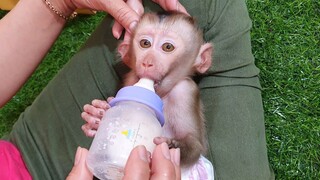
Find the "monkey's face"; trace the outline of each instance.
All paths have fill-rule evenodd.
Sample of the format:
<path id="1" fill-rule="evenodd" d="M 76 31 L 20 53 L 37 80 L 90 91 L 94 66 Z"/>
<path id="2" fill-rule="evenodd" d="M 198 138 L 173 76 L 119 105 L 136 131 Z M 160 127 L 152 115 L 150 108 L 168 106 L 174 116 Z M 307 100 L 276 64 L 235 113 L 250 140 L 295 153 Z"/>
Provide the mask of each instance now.
<path id="1" fill-rule="evenodd" d="M 174 76 L 174 74 L 186 74 L 180 71 L 178 64 L 184 63 L 184 69 L 191 69 L 187 67 L 193 65 L 190 61 L 188 66 L 188 62 L 181 62 L 186 59 L 185 54 L 186 49 L 185 40 L 178 33 L 173 31 L 153 28 L 155 26 L 144 26 L 143 29 L 138 30 L 133 39 L 132 43 L 132 51 L 133 57 L 135 61 L 135 67 L 136 73 L 139 78 L 145 77 L 154 80 L 156 84 L 160 84 L 168 77 L 179 78 Z M 173 72 L 172 69 L 176 69 Z"/>
<path id="2" fill-rule="evenodd" d="M 203 41 L 203 34 L 196 24 L 194 19 L 182 13 L 161 14 L 149 13 L 145 13 L 141 18 L 136 28 L 131 37 L 130 41 L 124 41 L 118 46 L 118 51 L 124 61 L 132 70 L 138 78 L 148 78 L 154 80 L 156 91 L 160 96 L 164 96 L 168 92 L 181 80 L 190 76 L 196 73 L 205 73 L 211 65 L 212 45 Z"/>

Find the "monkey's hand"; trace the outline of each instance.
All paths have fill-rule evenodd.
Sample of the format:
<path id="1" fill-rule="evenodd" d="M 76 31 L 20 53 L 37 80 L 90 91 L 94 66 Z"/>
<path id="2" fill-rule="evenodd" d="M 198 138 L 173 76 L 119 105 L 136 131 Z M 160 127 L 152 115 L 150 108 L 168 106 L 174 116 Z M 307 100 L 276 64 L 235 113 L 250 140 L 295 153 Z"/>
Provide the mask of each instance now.
<path id="1" fill-rule="evenodd" d="M 180 144 L 179 141 L 175 140 L 176 139 L 172 139 L 165 137 L 158 137 L 154 138 L 153 142 L 157 145 L 158 145 L 164 142 L 167 143 L 170 149 L 173 148 L 180 148 Z"/>
<path id="2" fill-rule="evenodd" d="M 99 126 L 99 124 L 106 110 L 108 110 L 110 107 L 109 103 L 113 98 L 114 97 L 110 97 L 106 100 L 108 101 L 100 100 L 96 99 L 91 102 L 91 104 L 85 104 L 83 108 L 84 112 L 81 113 L 81 117 L 86 121 L 86 124 L 82 125 L 81 129 L 82 129 L 86 136 L 90 137 L 94 137 Z"/>

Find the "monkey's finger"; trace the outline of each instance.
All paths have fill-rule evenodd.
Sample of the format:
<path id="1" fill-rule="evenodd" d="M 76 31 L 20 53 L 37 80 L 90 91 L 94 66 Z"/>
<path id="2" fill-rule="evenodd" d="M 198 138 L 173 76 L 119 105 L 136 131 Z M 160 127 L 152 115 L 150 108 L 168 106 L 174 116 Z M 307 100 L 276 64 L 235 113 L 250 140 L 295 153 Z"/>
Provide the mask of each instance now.
<path id="1" fill-rule="evenodd" d="M 168 145 L 169 141 L 168 143 L 169 139 L 165 137 L 155 137 L 153 140 L 153 142 L 157 145 L 164 143 L 167 143 Z"/>
<path id="2" fill-rule="evenodd" d="M 110 107 L 110 106 L 107 101 L 103 100 L 96 99 L 92 101 L 92 105 L 97 108 L 99 108 L 105 110 L 109 109 Z"/>
<path id="3" fill-rule="evenodd" d="M 105 110 L 101 108 L 98 108 L 92 105 L 88 104 L 86 104 L 86 106 L 85 104 L 83 108 L 84 112 L 85 112 L 91 115 L 92 116 L 93 116 L 100 119 L 102 118 L 105 112 Z"/>
<path id="4" fill-rule="evenodd" d="M 91 127 L 87 125 L 89 124 L 85 124 L 81 126 L 81 128 L 84 133 L 87 137 L 94 137 L 97 131 L 90 128 Z"/>
<path id="5" fill-rule="evenodd" d="M 99 126 L 101 119 L 95 117 L 91 115 L 86 112 L 82 112 L 81 115 L 82 119 L 84 119 L 87 123 L 90 129 L 97 129 Z"/>
<path id="6" fill-rule="evenodd" d="M 109 97 L 108 96 L 107 101 L 109 104 L 111 100 L 115 98 L 113 97 Z"/>

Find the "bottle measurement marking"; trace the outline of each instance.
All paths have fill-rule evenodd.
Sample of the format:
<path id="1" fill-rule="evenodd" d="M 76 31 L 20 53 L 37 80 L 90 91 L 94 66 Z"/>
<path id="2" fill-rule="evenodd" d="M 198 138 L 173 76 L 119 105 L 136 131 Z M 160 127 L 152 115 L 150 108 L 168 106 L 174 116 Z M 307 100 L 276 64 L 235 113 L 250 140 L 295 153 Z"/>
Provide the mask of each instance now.
<path id="1" fill-rule="evenodd" d="M 133 144 L 133 149 L 135 146 L 137 141 L 137 137 L 139 134 L 141 125 L 139 122 L 139 125 L 137 129 L 137 132 L 135 136 Z"/>

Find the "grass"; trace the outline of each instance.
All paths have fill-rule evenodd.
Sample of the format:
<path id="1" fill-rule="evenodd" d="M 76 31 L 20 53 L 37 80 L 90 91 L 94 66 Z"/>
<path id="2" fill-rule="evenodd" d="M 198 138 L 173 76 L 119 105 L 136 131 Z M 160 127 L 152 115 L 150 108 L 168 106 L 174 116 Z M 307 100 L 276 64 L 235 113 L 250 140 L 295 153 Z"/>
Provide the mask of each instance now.
<path id="1" fill-rule="evenodd" d="M 272 166 L 275 172 L 277 179 L 320 179 L 320 173 L 320 75 L 320 4 L 318 0 L 296 0 L 282 1 L 281 5 L 278 1 L 260 0 L 250 0 L 248 4 L 251 17 L 253 20 L 252 43 L 257 66 L 261 69 L 261 78 L 263 89 L 263 98 L 265 111 L 267 140 L 270 160 Z"/>
<path id="2" fill-rule="evenodd" d="M 276 175 L 276 179 L 320 179 L 320 173 L 320 59 L 320 0 L 292 0 L 284 1 L 258 0 L 247 0 L 250 15 L 253 21 L 252 38 L 252 44 L 257 66 L 261 69 L 261 83 L 263 87 L 263 99 L 265 111 L 265 119 L 269 158 Z M 69 23 L 43 62 L 28 82 L 19 92 L 4 108 L 0 109 L 0 136 L 10 131 L 13 124 L 23 110 L 29 105 L 48 82 L 77 50 L 88 37 L 103 17 L 103 12 L 93 16 L 82 16 Z M 1 18 L 6 12 L 0 11 Z"/>

